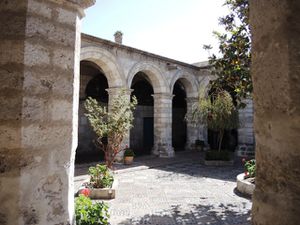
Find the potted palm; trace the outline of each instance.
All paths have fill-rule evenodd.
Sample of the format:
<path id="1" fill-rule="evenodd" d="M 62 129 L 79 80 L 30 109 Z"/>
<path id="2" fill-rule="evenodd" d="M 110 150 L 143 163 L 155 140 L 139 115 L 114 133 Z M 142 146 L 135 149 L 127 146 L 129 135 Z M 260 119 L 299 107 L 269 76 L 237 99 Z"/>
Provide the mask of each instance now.
<path id="1" fill-rule="evenodd" d="M 124 164 L 128 165 L 132 164 L 134 156 L 135 156 L 134 151 L 131 149 L 126 145 L 126 148 L 124 150 Z"/>
<path id="2" fill-rule="evenodd" d="M 193 110 L 191 118 L 194 122 L 203 124 L 207 126 L 207 128 L 218 132 L 217 149 L 211 149 L 205 153 L 205 164 L 210 165 L 222 165 L 233 164 L 231 157 L 230 152 L 225 149 L 222 149 L 222 143 L 225 130 L 229 129 L 228 130 L 237 128 L 239 123 L 238 120 L 237 110 L 233 103 L 232 97 L 227 91 L 223 90 L 218 90 L 213 93 L 209 96 L 204 96 L 204 94 L 200 94 L 198 104 Z M 224 163 L 221 161 L 230 161 L 230 163 Z"/>

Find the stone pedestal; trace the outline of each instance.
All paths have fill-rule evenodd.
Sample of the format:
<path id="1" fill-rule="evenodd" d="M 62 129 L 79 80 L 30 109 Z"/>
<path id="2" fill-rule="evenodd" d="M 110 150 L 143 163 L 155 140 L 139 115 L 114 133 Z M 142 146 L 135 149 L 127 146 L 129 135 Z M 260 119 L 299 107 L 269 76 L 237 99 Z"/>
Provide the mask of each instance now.
<path id="1" fill-rule="evenodd" d="M 91 5 L 94 1 L 63 1 L 11 0 L 1 2 L 0 7 L 1 22 L 0 45 L 0 84 L 1 100 L 0 121 L 0 223 L 4 225 L 34 224 L 38 225 L 51 224 L 73 224 L 74 206 L 74 195 L 73 184 L 75 150 L 77 146 L 77 123 L 79 83 L 80 20 L 83 8 Z"/>
<path id="2" fill-rule="evenodd" d="M 160 157 L 173 157 L 174 155 L 174 150 L 172 146 L 172 101 L 173 95 L 172 95 L 165 93 L 158 93 L 160 94 L 156 94 L 152 95 L 154 99 L 154 144 L 152 152 L 154 155 L 158 155 Z"/>
<path id="3" fill-rule="evenodd" d="M 300 130 L 300 69 L 299 65 L 300 59 L 300 16 L 299 12 L 300 8 L 300 1 L 278 0 L 262 0 L 258 1 L 250 1 L 250 21 L 253 41 L 252 64 L 251 70 L 252 74 L 254 90 L 254 119 L 256 150 L 256 158 L 257 170 L 255 184 L 256 185 L 253 197 L 252 220 L 252 224 L 257 225 L 286 225 L 299 224 L 300 218 Z"/>

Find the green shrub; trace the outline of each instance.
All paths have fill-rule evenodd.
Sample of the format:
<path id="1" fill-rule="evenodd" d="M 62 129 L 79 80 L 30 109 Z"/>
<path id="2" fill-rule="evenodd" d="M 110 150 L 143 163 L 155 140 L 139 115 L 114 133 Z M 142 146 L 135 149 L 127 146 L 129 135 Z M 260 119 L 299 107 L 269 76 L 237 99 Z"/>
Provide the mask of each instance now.
<path id="1" fill-rule="evenodd" d="M 188 113 L 186 116 L 187 120 L 195 123 L 195 125 L 199 123 L 205 125 L 210 129 L 219 133 L 218 144 L 218 150 L 221 151 L 222 142 L 225 131 L 226 130 L 234 129 L 238 127 L 239 123 L 238 118 L 238 113 L 236 108 L 234 105 L 233 100 L 230 94 L 226 91 L 221 89 L 214 91 L 210 96 L 206 96 L 204 90 L 200 91 L 199 96 L 199 100 L 198 104 L 196 104 L 192 110 L 192 113 Z"/>
<path id="2" fill-rule="evenodd" d="M 124 153 L 124 157 L 134 157 L 135 155 L 134 151 L 126 146 Z"/>
<path id="3" fill-rule="evenodd" d="M 227 151 L 223 151 L 214 150 L 206 152 L 205 156 L 205 160 L 217 160 L 230 161 L 231 159 L 230 154 L 231 153 Z"/>
<path id="4" fill-rule="evenodd" d="M 90 183 L 91 187 L 96 188 L 107 188 L 111 187 L 114 180 L 114 179 L 110 171 L 106 165 L 97 164 L 95 167 L 90 167 L 88 172 L 90 176 Z"/>
<path id="5" fill-rule="evenodd" d="M 76 224 L 79 225 L 109 225 L 109 223 L 108 218 L 109 220 L 108 206 L 103 202 L 92 203 L 91 199 L 83 195 L 78 195 L 80 196 L 75 199 L 75 210 Z"/>
<path id="6" fill-rule="evenodd" d="M 245 178 L 250 178 L 255 177 L 256 172 L 256 168 L 255 159 L 251 159 L 253 160 L 246 161 L 245 164 Z"/>

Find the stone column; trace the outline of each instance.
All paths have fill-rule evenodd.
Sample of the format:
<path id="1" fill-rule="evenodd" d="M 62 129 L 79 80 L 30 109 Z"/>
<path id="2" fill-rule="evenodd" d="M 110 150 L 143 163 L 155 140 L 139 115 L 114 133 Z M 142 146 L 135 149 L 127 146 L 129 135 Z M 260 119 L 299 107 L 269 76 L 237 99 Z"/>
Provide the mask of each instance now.
<path id="1" fill-rule="evenodd" d="M 193 150 L 195 142 L 195 140 L 199 139 L 199 126 L 196 125 L 192 122 L 188 120 L 187 121 L 187 139 L 185 149 L 188 150 Z M 187 99 L 186 97 L 187 109 L 187 115 L 190 116 L 194 107 L 194 105 L 198 102 L 198 98 L 194 97 L 188 97 Z"/>
<path id="2" fill-rule="evenodd" d="M 79 83 L 80 20 L 83 8 L 93 5 L 93 1 L 64 1 L 10 0 L 0 2 L 0 94 L 1 107 L 0 114 L 0 224 L 5 225 L 15 224 L 13 225 L 34 224 L 38 225 L 53 224 L 73 224 L 74 206 L 74 195 L 73 184 L 75 151 L 77 144 L 77 122 Z"/>
<path id="3" fill-rule="evenodd" d="M 250 23 L 253 36 L 252 66 L 251 68 L 254 90 L 254 120 L 256 147 L 256 153 L 257 173 L 255 182 L 256 186 L 253 197 L 252 222 L 255 225 L 284 225 L 299 224 L 300 218 L 300 120 L 300 40 L 300 1 L 280 0 L 261 0 L 259 1 L 250 1 Z"/>
<path id="4" fill-rule="evenodd" d="M 112 88 L 106 89 L 109 95 L 108 110 L 110 110 L 112 104 L 114 99 L 118 97 L 122 90 L 124 90 L 128 101 L 130 101 L 132 89 L 127 89 L 116 87 L 118 88 Z M 126 138 L 125 136 L 121 145 L 121 149 L 123 149 L 127 146 L 126 145 L 130 146 L 130 131 L 129 131 L 126 136 Z M 123 156 L 124 152 L 122 150 L 116 157 L 116 161 L 120 162 L 123 160 Z"/>
<path id="5" fill-rule="evenodd" d="M 152 152 L 160 157 L 173 157 L 174 155 L 174 150 L 172 146 L 172 101 L 173 95 L 165 93 L 161 93 L 157 94 L 152 95 L 154 99 L 154 144 Z"/>
<path id="6" fill-rule="evenodd" d="M 242 109 L 239 109 L 238 113 L 240 124 L 240 126 L 238 130 L 238 150 L 237 152 L 238 156 L 245 157 L 253 157 L 254 155 L 254 140 L 253 119 L 253 103 L 252 99 L 246 99 L 243 101 L 246 105 L 246 107 Z"/>

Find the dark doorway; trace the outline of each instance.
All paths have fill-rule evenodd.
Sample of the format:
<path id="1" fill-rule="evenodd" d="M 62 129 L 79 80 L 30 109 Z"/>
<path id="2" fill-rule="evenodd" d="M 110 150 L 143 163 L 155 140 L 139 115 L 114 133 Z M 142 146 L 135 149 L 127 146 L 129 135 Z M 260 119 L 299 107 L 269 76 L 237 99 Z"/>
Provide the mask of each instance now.
<path id="1" fill-rule="evenodd" d="M 154 118 L 152 117 L 144 117 L 143 125 L 143 133 L 144 139 L 143 144 L 144 142 L 144 148 L 146 152 L 144 153 L 150 153 L 154 143 Z"/>
<path id="2" fill-rule="evenodd" d="M 108 82 L 102 69 L 94 63 L 89 61 L 81 61 L 80 66 L 80 91 L 79 102 L 78 125 L 78 146 L 76 152 L 76 163 L 98 161 L 104 158 L 103 152 L 95 146 L 96 133 L 92 129 L 85 115 L 84 103 L 87 98 L 91 97 L 95 99 L 103 105 L 108 105 L 108 94 L 106 90 L 108 87 Z"/>
<path id="3" fill-rule="evenodd" d="M 134 77 L 131 87 L 133 90 L 132 95 L 136 96 L 138 103 L 134 115 L 134 120 L 133 125 L 135 126 L 131 129 L 130 136 L 130 147 L 134 150 L 137 155 L 144 155 L 151 154 L 151 150 L 153 146 L 153 139 L 154 134 L 153 121 L 153 88 L 150 81 L 145 73 L 139 71 Z"/>
<path id="4" fill-rule="evenodd" d="M 186 131 L 187 127 L 186 126 L 185 115 L 187 111 L 186 96 L 186 92 L 184 87 L 182 83 L 181 83 L 179 79 L 174 85 L 173 94 L 174 95 L 172 105 L 172 145 L 175 151 L 179 151 L 184 150 L 186 142 Z"/>

